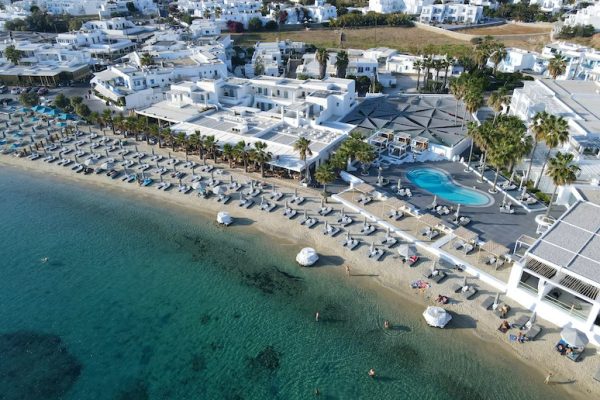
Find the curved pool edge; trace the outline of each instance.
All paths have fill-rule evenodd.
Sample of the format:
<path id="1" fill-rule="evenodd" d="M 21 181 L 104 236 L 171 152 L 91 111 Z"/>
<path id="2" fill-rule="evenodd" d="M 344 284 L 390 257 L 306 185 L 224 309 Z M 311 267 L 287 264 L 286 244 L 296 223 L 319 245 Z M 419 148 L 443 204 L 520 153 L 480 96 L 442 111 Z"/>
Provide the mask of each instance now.
<path id="1" fill-rule="evenodd" d="M 464 185 L 456 181 L 449 172 L 446 171 L 437 167 L 424 166 L 413 168 L 405 172 L 406 177 L 411 183 L 419 188 L 419 189 L 432 194 L 432 195 L 436 195 L 445 201 L 455 204 L 460 204 L 464 207 L 483 208 L 489 207 L 496 203 L 494 197 L 482 190 Z M 487 203 L 475 205 L 471 204 L 460 203 L 453 200 L 449 200 L 444 197 L 438 193 L 435 193 L 419 185 L 409 178 L 410 173 L 418 170 L 431 170 L 436 171 L 446 176 L 449 182 L 453 185 L 466 190 L 475 192 L 484 196 L 488 201 Z"/>

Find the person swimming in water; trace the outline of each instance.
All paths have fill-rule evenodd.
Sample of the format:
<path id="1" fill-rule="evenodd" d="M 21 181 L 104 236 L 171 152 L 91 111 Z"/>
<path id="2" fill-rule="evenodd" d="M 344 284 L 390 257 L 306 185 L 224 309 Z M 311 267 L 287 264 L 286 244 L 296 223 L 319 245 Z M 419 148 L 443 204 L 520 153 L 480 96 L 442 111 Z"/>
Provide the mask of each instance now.
<path id="1" fill-rule="evenodd" d="M 389 321 L 387 320 L 385 320 L 384 323 L 384 329 L 390 329 L 391 326 Z"/>
<path id="2" fill-rule="evenodd" d="M 50 260 L 49 259 L 48 257 L 44 257 L 40 259 L 41 263 L 45 264 L 46 263 Z"/>

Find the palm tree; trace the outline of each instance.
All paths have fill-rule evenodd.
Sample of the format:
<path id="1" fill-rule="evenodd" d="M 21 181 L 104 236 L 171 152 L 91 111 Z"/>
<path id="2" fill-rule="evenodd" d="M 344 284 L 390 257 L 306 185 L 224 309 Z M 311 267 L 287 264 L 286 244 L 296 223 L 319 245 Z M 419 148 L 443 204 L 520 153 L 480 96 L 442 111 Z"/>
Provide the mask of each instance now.
<path id="1" fill-rule="evenodd" d="M 201 158 L 200 145 L 201 140 L 201 136 L 198 131 L 194 131 L 194 133 L 190 134 L 188 138 L 188 144 L 190 149 L 193 155 L 194 150 L 198 150 L 199 158 Z"/>
<path id="2" fill-rule="evenodd" d="M 471 89 L 466 92 L 464 96 L 465 110 L 471 115 L 477 112 L 483 104 L 483 95 L 481 91 L 475 89 Z M 461 123 L 461 127 L 464 126 L 465 117 Z"/>
<path id="3" fill-rule="evenodd" d="M 473 121 L 470 121 L 467 125 L 467 135 L 471 140 L 467 167 L 464 172 L 469 172 L 470 170 L 471 161 L 473 152 L 474 144 L 476 141 L 477 143 L 479 139 L 478 135 L 480 135 L 480 129 L 477 123 Z"/>
<path id="4" fill-rule="evenodd" d="M 319 79 L 324 79 L 325 77 L 327 64 L 329 55 L 326 49 L 324 48 L 320 48 L 316 51 L 315 58 L 316 60 L 319 64 Z"/>
<path id="5" fill-rule="evenodd" d="M 548 71 L 551 77 L 555 80 L 558 76 L 562 75 L 566 71 L 567 63 L 565 58 L 561 55 L 557 54 L 549 62 L 548 67 Z"/>
<path id="6" fill-rule="evenodd" d="M 536 190 L 540 183 L 542 177 L 552 149 L 562 145 L 568 141 L 569 137 L 568 122 L 562 117 L 557 117 L 551 114 L 547 122 L 546 131 L 544 138 L 545 143 L 548 148 L 543 165 L 535 185 Z"/>
<path id="7" fill-rule="evenodd" d="M 246 143 L 242 140 L 237 143 L 234 148 L 234 153 L 236 157 L 236 159 L 240 159 L 243 161 L 244 169 L 245 172 L 248 172 L 248 152 L 246 148 Z"/>
<path id="8" fill-rule="evenodd" d="M 163 142 L 164 146 L 168 146 L 172 144 L 173 140 L 173 137 L 170 128 L 166 127 L 168 128 L 161 128 L 159 132 L 159 136 L 160 136 Z"/>
<path id="9" fill-rule="evenodd" d="M 152 55 L 149 53 L 144 53 L 140 58 L 140 62 L 142 66 L 149 66 L 154 64 L 154 60 Z"/>
<path id="10" fill-rule="evenodd" d="M 234 147 L 231 144 L 227 143 L 223 145 L 223 157 L 227 158 L 227 159 L 229 163 L 229 167 L 232 168 L 232 165 L 235 155 Z"/>
<path id="11" fill-rule="evenodd" d="M 112 113 L 110 109 L 104 109 L 102 113 L 102 118 L 107 125 L 110 126 L 112 131 L 113 135 L 115 135 L 115 128 L 114 121 L 112 117 Z"/>
<path id="12" fill-rule="evenodd" d="M 419 91 L 420 78 L 421 74 L 421 69 L 423 65 L 422 61 L 418 59 L 417 60 L 413 62 L 413 68 L 417 70 L 417 81 L 416 90 Z"/>
<path id="13" fill-rule="evenodd" d="M 497 123 L 492 123 L 495 134 L 491 136 L 492 143 L 489 146 L 490 161 L 496 168 L 496 172 L 493 184 L 492 192 L 496 193 L 496 186 L 499 173 L 501 168 L 507 168 L 511 171 L 516 163 L 531 151 L 532 145 L 531 137 L 527 135 L 527 129 L 523 122 L 516 116 L 502 116 Z"/>
<path id="14" fill-rule="evenodd" d="M 218 145 L 218 141 L 216 140 L 214 135 L 209 135 L 204 138 L 203 144 L 206 151 L 213 160 L 217 161 L 216 160 L 216 152 Z"/>
<path id="15" fill-rule="evenodd" d="M 183 132 L 179 132 L 175 138 L 173 142 L 173 151 L 176 144 L 179 148 L 184 147 L 184 149 L 187 155 L 187 149 L 188 138 L 187 138 L 185 133 Z"/>
<path id="16" fill-rule="evenodd" d="M 340 78 L 345 78 L 346 76 L 346 72 L 349 62 L 348 56 L 347 52 L 342 50 L 342 51 L 338 52 L 336 58 L 335 66 L 337 70 L 337 77 Z"/>
<path id="17" fill-rule="evenodd" d="M 546 219 L 549 215 L 551 210 L 552 202 L 556 194 L 558 187 L 571 184 L 575 182 L 580 169 L 577 165 L 573 163 L 574 156 L 569 153 L 562 153 L 559 151 L 554 157 L 549 160 L 548 176 L 552 179 L 554 185 L 554 189 L 548 205 L 548 208 L 546 212 Z"/>
<path id="18" fill-rule="evenodd" d="M 254 142 L 254 148 L 252 154 L 252 158 L 255 162 L 259 164 L 261 173 L 261 177 L 264 177 L 264 165 L 272 159 L 272 153 L 266 151 L 267 147 L 268 147 L 266 143 L 261 141 Z"/>
<path id="19" fill-rule="evenodd" d="M 371 146 L 365 142 L 361 142 L 360 148 L 356 154 L 356 158 L 361 164 L 361 169 L 363 170 L 363 174 L 366 175 L 368 172 L 368 166 L 373 162 L 375 158 L 375 154 Z"/>
<path id="20" fill-rule="evenodd" d="M 499 43 L 495 44 L 493 52 L 489 55 L 490 60 L 494 63 L 493 73 L 496 74 L 498 66 L 502 60 L 506 57 L 507 53 L 506 49 L 503 43 Z"/>
<path id="21" fill-rule="evenodd" d="M 490 107 L 494 110 L 494 122 L 498 115 L 502 110 L 504 105 L 508 100 L 508 96 L 507 92 L 505 88 L 500 88 L 500 89 L 491 93 L 489 97 L 487 102 Z"/>
<path id="22" fill-rule="evenodd" d="M 525 182 L 527 182 L 529 178 L 533 163 L 537 146 L 540 141 L 544 140 L 546 131 L 547 122 L 550 116 L 547 112 L 543 111 L 535 114 L 531 123 L 530 130 L 533 134 L 533 145 L 531 153 L 529 165 L 525 177 Z"/>
<path id="23" fill-rule="evenodd" d="M 326 185 L 334 181 L 335 179 L 335 174 L 331 167 L 328 163 L 323 163 L 316 169 L 315 174 L 315 178 L 319 184 L 323 185 L 323 195 L 326 200 L 327 196 Z"/>
<path id="24" fill-rule="evenodd" d="M 456 100 L 455 123 L 456 125 L 457 121 L 458 111 L 459 102 L 463 99 L 465 91 L 465 87 L 464 82 L 456 78 L 451 80 L 449 87 L 450 91 L 454 96 Z"/>
<path id="25" fill-rule="evenodd" d="M 312 152 L 310 148 L 311 141 L 307 138 L 301 137 L 293 145 L 294 149 L 299 153 L 300 158 L 304 163 L 305 167 L 306 179 L 308 183 L 309 172 L 307 162 L 307 155 L 312 155 Z"/>

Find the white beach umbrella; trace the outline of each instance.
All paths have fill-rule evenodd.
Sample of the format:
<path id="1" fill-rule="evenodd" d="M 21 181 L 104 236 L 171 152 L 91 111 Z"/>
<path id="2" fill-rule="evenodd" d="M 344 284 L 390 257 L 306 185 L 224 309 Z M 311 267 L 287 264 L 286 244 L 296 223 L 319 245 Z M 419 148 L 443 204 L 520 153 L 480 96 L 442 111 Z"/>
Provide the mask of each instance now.
<path id="1" fill-rule="evenodd" d="M 222 211 L 217 214 L 217 222 L 220 224 L 228 226 L 229 225 L 233 222 L 233 218 L 229 215 L 229 213 Z"/>
<path id="2" fill-rule="evenodd" d="M 225 194 L 227 190 L 224 186 L 219 185 L 212 188 L 212 190 L 213 194 L 218 195 L 216 196 Z"/>
<path id="3" fill-rule="evenodd" d="M 410 244 L 406 243 L 402 244 L 398 247 L 398 251 L 399 255 L 407 259 L 416 254 L 413 248 Z"/>
<path id="4" fill-rule="evenodd" d="M 399 191 L 402 187 L 401 183 L 401 179 L 399 177 L 397 184 L 397 188 Z"/>
<path id="5" fill-rule="evenodd" d="M 461 204 L 459 203 L 457 206 L 457 207 L 456 211 L 455 216 L 457 220 L 459 219 L 460 211 Z"/>
<path id="6" fill-rule="evenodd" d="M 437 195 L 434 195 L 434 197 L 433 201 L 431 205 L 432 208 L 435 208 L 437 205 Z"/>
<path id="7" fill-rule="evenodd" d="M 561 332 L 561 338 L 571 346 L 576 347 L 585 347 L 589 341 L 585 334 L 571 327 L 565 327 Z"/>
<path id="8" fill-rule="evenodd" d="M 494 298 L 494 302 L 493 304 L 497 306 L 498 304 L 499 306 L 500 293 L 496 293 L 495 300 Z"/>
<path id="9" fill-rule="evenodd" d="M 370 251 L 372 254 L 375 250 L 375 246 L 373 241 L 372 240 L 370 247 Z"/>
<path id="10" fill-rule="evenodd" d="M 423 316 L 429 326 L 436 327 L 442 328 L 445 327 L 448 322 L 453 318 L 444 308 L 430 306 L 424 311 Z"/>
<path id="11" fill-rule="evenodd" d="M 304 248 L 298 253 L 296 257 L 296 261 L 302 266 L 310 266 L 312 265 L 318 261 L 319 257 L 315 249 L 309 247 L 305 247 L 307 248 Z"/>
<path id="12" fill-rule="evenodd" d="M 95 165 L 96 163 L 96 159 L 92 158 L 89 158 L 85 160 L 84 164 L 87 166 Z"/>

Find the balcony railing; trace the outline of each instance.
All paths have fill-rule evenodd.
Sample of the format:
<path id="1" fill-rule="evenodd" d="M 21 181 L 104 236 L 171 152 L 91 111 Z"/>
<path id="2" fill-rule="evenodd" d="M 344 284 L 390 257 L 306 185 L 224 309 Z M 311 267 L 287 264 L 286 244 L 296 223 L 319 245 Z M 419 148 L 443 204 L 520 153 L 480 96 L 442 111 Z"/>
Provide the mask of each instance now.
<path id="1" fill-rule="evenodd" d="M 569 314 L 583 321 L 587 321 L 587 315 L 585 314 L 583 309 L 577 309 L 574 304 L 569 304 L 562 302 L 554 297 L 549 295 L 546 295 L 543 300 L 544 301 L 550 303 L 555 306 L 565 311 Z"/>
<path id="2" fill-rule="evenodd" d="M 524 290 L 537 295 L 538 292 L 537 287 L 534 287 L 524 282 L 519 282 L 518 287 Z"/>

